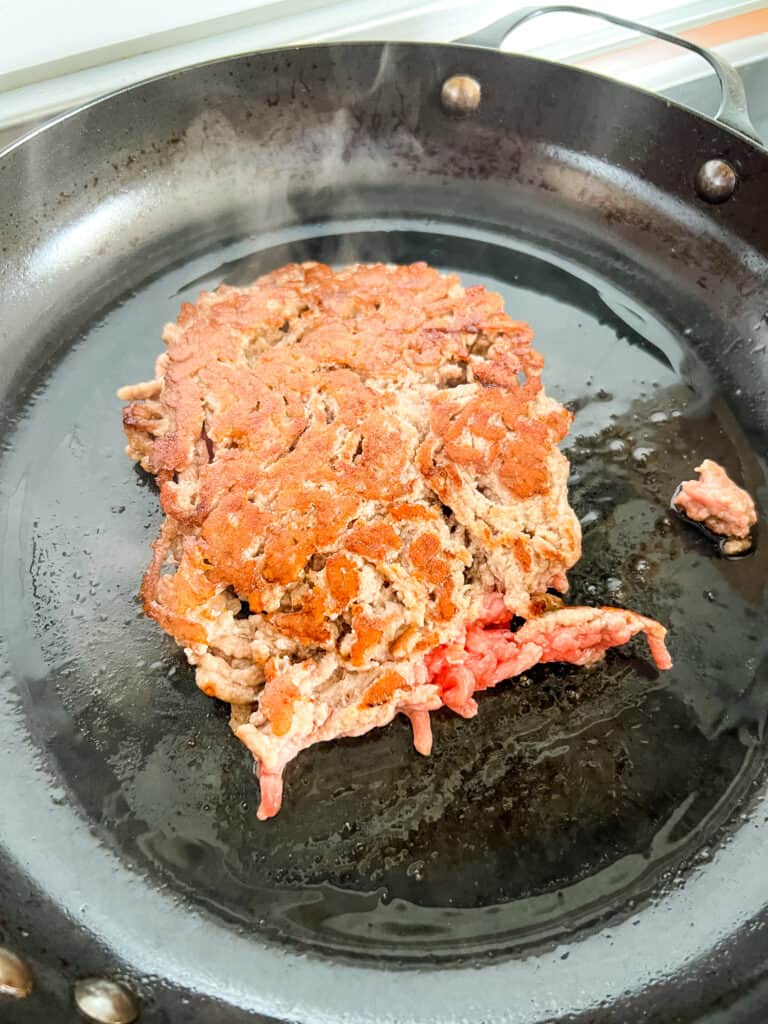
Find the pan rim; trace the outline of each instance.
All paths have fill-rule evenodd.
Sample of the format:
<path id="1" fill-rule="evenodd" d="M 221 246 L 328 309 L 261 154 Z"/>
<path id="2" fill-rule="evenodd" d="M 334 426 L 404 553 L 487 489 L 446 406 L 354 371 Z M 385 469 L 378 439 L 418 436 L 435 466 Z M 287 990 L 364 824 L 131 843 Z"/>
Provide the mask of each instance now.
<path id="1" fill-rule="evenodd" d="M 0 161 L 43 133 L 99 105 L 166 80 L 233 62 L 246 61 L 265 56 L 281 56 L 318 50 L 342 49 L 351 51 L 369 48 L 380 50 L 384 48 L 428 50 L 437 48 L 457 52 L 483 53 L 492 59 L 501 59 L 524 65 L 546 65 L 581 77 L 585 77 L 607 83 L 620 92 L 642 95 L 657 102 L 667 109 L 672 108 L 723 132 L 728 137 L 750 146 L 758 153 L 768 156 L 768 140 L 762 145 L 723 124 L 713 115 L 706 115 L 651 90 L 626 83 L 602 73 L 549 59 L 458 42 L 443 42 L 371 40 L 351 40 L 319 43 L 312 42 L 250 51 L 185 65 L 175 69 L 150 76 L 95 97 L 57 114 L 26 132 L 0 150 Z"/>
<path id="2" fill-rule="evenodd" d="M 249 1011 L 284 1019 L 319 1022 L 345 1020 L 369 1024 L 412 1020 L 412 1008 L 418 1006 L 421 1017 L 452 1021 L 484 1019 L 521 1024 L 559 1018 L 560 1013 L 584 1014 L 612 1005 L 618 992 L 622 1007 L 639 997 L 664 1009 L 669 986 L 706 972 L 708 963 L 721 950 L 746 939 L 760 942 L 759 928 L 750 928 L 753 908 L 768 906 L 768 874 L 754 870 L 754 844 L 739 842 L 740 828 L 716 847 L 704 871 L 691 870 L 684 887 L 673 887 L 636 917 L 608 923 L 568 944 L 568 959 L 562 957 L 563 947 L 488 962 L 439 965 L 440 989 L 430 1007 L 424 1006 L 426 976 L 432 976 L 437 965 L 416 965 L 408 969 L 366 961 L 343 963 L 312 951 L 299 951 L 236 932 L 200 909 L 181 905 L 167 886 L 128 867 L 52 795 L 54 786 L 39 786 L 42 771 L 54 782 L 50 767 L 41 768 L 37 746 L 28 740 L 20 700 L 12 711 L 0 718 L 0 798 L 7 809 L 4 851 L 18 872 L 28 879 L 46 878 L 46 894 L 59 909 L 110 950 L 118 950 L 130 975 L 153 977 L 153 949 L 163 948 L 166 965 L 164 984 L 189 989 Z M 107 904 L 85 903 L 79 865 L 88 862 L 90 879 L 103 878 L 92 890 L 110 895 Z M 14 836 L 22 835 L 30 819 L 39 822 L 40 842 L 24 850 L 14 852 Z M 52 863 L 42 833 L 49 830 L 70 854 Z M 752 802 L 750 817 L 768 816 L 768 794 L 762 785 Z M 248 963 L 259 980 L 258 987 L 232 975 L 232 963 Z M 653 951 L 657 962 L 638 965 L 625 955 L 634 948 Z M 718 900 L 721 935 L 711 943 L 712 902 Z M 568 1007 L 552 1005 L 557 992 L 570 995 Z M 695 926 L 696 909 L 707 905 L 706 919 Z M 118 921 L 109 913 L 110 905 L 124 908 Z M 28 794 L 23 804 L 13 797 L 20 789 Z M 508 992 L 516 992 L 516 1007 L 510 1007 Z M 345 985 L 334 984 L 341 968 Z"/>
<path id="3" fill-rule="evenodd" d="M 330 972 L 338 969 L 329 958 L 314 958 L 285 953 L 285 949 L 272 946 L 267 950 L 276 957 L 266 965 L 266 969 L 262 974 L 261 986 L 277 988 L 278 984 L 282 986 L 281 995 L 285 1004 L 286 988 L 289 993 L 296 978 L 287 978 L 287 967 L 282 961 L 291 956 L 291 963 L 303 968 L 309 963 L 316 972 L 313 978 L 302 980 L 301 985 L 306 987 L 299 993 L 306 1003 L 301 1010 L 304 1019 L 319 1021 L 325 1019 L 336 1019 L 336 1014 L 358 1014 L 347 1019 L 386 1021 L 391 1018 L 402 1020 L 413 1019 L 413 1002 L 409 1010 L 407 999 L 419 995 L 423 998 L 423 972 L 416 969 L 412 972 L 398 972 L 397 997 L 401 1008 L 397 1015 L 393 1014 L 391 981 L 393 970 L 364 966 L 349 968 L 350 971 L 362 971 L 357 977 L 364 981 L 373 977 L 380 979 L 376 982 L 377 991 L 371 993 L 372 999 L 361 1009 L 360 1005 L 365 988 L 355 986 L 355 975 L 351 976 L 350 984 L 341 992 L 335 991 L 343 987 L 334 984 Z M 507 988 L 515 984 L 518 990 L 523 987 L 514 981 L 514 972 L 510 970 L 510 963 L 518 964 L 522 961 L 505 961 L 501 963 L 485 965 L 480 971 L 476 966 L 448 967 L 441 972 L 441 980 L 450 975 L 455 975 L 452 985 L 452 996 L 442 992 L 437 995 L 444 1014 L 449 1012 L 456 1021 L 473 1015 L 476 1019 L 479 1012 L 498 1013 L 497 1020 L 521 1020 L 519 1007 L 511 1010 L 507 996 Z M 76 114 L 121 95 L 139 89 L 143 86 L 175 75 L 193 71 L 207 65 L 193 65 L 189 68 L 162 75 L 117 91 L 109 96 L 99 98 L 63 115 L 40 127 L 11 145 L 12 150 L 51 127 L 74 118 Z M 321 49 L 325 51 L 331 46 L 378 47 L 382 44 L 359 43 L 324 44 L 320 47 L 315 45 L 268 51 L 257 51 L 254 56 L 260 57 L 271 54 L 291 54 L 303 51 Z M 754 899 L 752 891 L 747 886 L 734 888 L 733 877 L 723 868 L 723 876 L 730 881 L 730 888 L 723 886 L 732 897 L 734 893 L 743 898 L 750 892 L 748 903 L 757 906 L 765 906 L 765 893 L 760 888 L 760 899 Z M 284 1014 L 295 1017 L 299 1000 L 294 998 L 289 1007 L 276 1009 L 281 1004 L 276 996 L 272 1003 L 265 998 L 259 1006 L 260 1012 Z M 570 952 L 568 972 L 574 983 L 571 991 L 575 992 L 581 988 L 579 975 L 583 972 L 583 967 L 579 967 L 579 958 L 574 956 L 572 946 Z M 609 961 L 609 947 L 601 934 L 596 956 L 592 955 L 592 960 L 602 964 L 606 975 L 610 975 L 610 968 L 606 965 Z M 442 48 L 460 51 L 464 49 L 476 52 L 482 48 L 457 46 L 453 44 L 384 44 L 405 49 L 415 46 L 431 48 L 436 45 Z M 316 1001 L 319 994 L 328 999 L 344 996 L 352 1001 L 346 1003 L 338 1002 L 318 1010 Z M 0 773 L 0 792 L 15 779 L 15 769 Z M 559 955 L 552 953 L 551 969 L 560 976 L 566 971 L 559 959 Z M 539 1019 L 539 1015 L 550 1016 L 553 1009 L 539 1005 L 536 1011 L 537 1016 L 525 1019 Z M 490 1000 L 492 995 L 498 1006 L 487 1011 L 481 1002 L 478 1008 L 478 1000 Z M 768 798 L 762 793 L 758 805 L 761 814 L 767 812 Z M 207 64 L 220 64 L 243 59 L 249 55 L 213 61 Z M 249 940 L 247 948 L 252 958 L 255 950 L 263 951 L 263 946 L 252 945 Z M 747 141 L 713 121 L 712 124 L 743 142 Z M 252 988 L 245 994 L 252 998 L 261 997 L 263 992 L 255 993 Z M 533 61 L 540 63 L 553 64 L 548 61 L 540 61 L 536 58 L 523 58 L 524 62 Z M 646 93 L 666 105 L 672 105 L 651 93 Z M 668 918 L 659 910 L 662 923 L 668 923 Z M 738 929 L 742 929 L 746 916 L 739 919 Z M 588 73 L 593 78 L 604 80 L 605 76 Z M 712 945 L 708 942 L 705 953 L 712 954 Z M 0 764 L 5 760 L 5 752 L 0 749 Z M 734 937 L 730 934 L 723 936 L 723 941 L 728 942 Z M 690 963 L 685 961 L 687 967 L 686 976 L 692 973 Z M 590 1005 L 576 1012 L 584 1012 L 595 1008 Z M 648 969 L 648 974 L 656 980 L 660 977 Z M 417 980 L 406 983 L 404 979 L 410 975 Z M 637 928 L 631 933 L 632 939 L 637 940 Z M 534 979 L 537 988 L 542 987 L 542 981 Z M 499 57 L 515 57 L 519 55 L 498 54 Z M 709 120 L 701 116 L 694 114 L 696 120 Z M 645 92 L 626 86 L 632 92 Z M 70 907 L 74 912 L 78 908 L 70 902 Z M 0 718 L 0 735 L 2 735 L 2 718 Z M 664 998 L 662 993 L 660 1006 L 664 1006 Z M 10 150 L 4 150 L 0 157 L 7 154 Z M 735 910 L 736 900 L 729 909 Z M 749 879 L 757 884 L 761 879 Z M 739 901 L 739 908 L 745 910 L 743 904 Z M 496 972 L 494 981 L 490 971 Z M 682 107 L 684 113 L 693 113 Z M 529 1006 L 535 1007 L 532 998 Z M 712 895 L 707 888 L 707 897 Z M 441 1010 L 432 1010 L 435 1015 Z M 145 915 L 140 919 L 146 923 Z M 571 1006 L 567 1012 L 574 1012 Z M 114 927 L 120 930 L 117 922 Z M 695 957 L 695 950 L 690 956 Z M 576 72 L 580 69 L 569 69 Z M 152 885 L 151 894 L 155 891 Z M 677 913 L 676 917 L 684 916 Z M 442 1019 L 452 1019 L 446 1016 Z M 558 68 L 563 66 L 554 64 Z"/>

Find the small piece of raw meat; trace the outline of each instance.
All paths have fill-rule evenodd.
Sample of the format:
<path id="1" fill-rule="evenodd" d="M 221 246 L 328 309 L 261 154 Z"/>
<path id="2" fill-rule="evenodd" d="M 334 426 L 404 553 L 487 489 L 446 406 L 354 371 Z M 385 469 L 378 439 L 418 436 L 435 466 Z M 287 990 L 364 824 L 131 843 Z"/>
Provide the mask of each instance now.
<path id="1" fill-rule="evenodd" d="M 735 484 L 720 465 L 706 458 L 696 469 L 700 479 L 684 481 L 673 498 L 673 504 L 691 520 L 702 525 L 712 532 L 728 539 L 723 547 L 725 554 L 734 554 L 748 548 L 750 532 L 757 519 L 754 501 L 746 491 Z"/>

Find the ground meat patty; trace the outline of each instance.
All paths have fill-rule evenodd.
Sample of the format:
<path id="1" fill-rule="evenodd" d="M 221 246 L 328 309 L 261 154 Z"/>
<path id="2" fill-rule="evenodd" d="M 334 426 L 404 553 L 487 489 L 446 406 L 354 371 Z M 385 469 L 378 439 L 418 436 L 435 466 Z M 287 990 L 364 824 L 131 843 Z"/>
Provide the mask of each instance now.
<path id="1" fill-rule="evenodd" d="M 747 492 L 735 484 L 719 464 L 706 458 L 696 469 L 700 479 L 683 481 L 673 498 L 673 504 L 691 520 L 701 524 L 710 531 L 726 538 L 723 549 L 726 554 L 734 554 L 747 549 L 751 546 L 750 533 L 757 520 L 755 503 Z"/>
<path id="2" fill-rule="evenodd" d="M 359 734 L 390 721 L 399 710 L 410 716 L 418 749 L 431 746 L 428 712 L 452 700 L 434 652 L 458 651 L 480 631 L 539 614 L 547 590 L 567 590 L 566 572 L 580 556 L 580 528 L 567 497 L 568 462 L 558 449 L 572 416 L 542 390 L 542 358 L 531 346 L 532 330 L 504 313 L 501 296 L 420 264 L 355 266 L 336 272 L 319 263 L 285 266 L 245 288 L 221 287 L 182 307 L 177 323 L 167 326 L 154 380 L 121 390 L 129 454 L 156 477 L 166 518 L 141 590 L 145 611 L 183 646 L 204 692 L 232 704 L 232 728 L 259 761 L 263 817 L 279 808 L 282 769 L 301 749 L 321 740 Z M 636 632 L 614 624 L 593 637 L 596 654 Z M 537 644 L 541 661 L 552 646 Z"/>

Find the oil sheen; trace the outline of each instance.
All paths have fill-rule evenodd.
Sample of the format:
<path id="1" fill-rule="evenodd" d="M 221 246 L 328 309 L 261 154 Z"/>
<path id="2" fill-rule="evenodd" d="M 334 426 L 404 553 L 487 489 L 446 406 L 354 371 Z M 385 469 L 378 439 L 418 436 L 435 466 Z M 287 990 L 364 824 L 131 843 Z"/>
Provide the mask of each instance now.
<path id="1" fill-rule="evenodd" d="M 11 610 L 8 671 L 42 755 L 54 765 L 61 793 L 125 862 L 163 880 L 185 900 L 272 939 L 338 955 L 384 957 L 402 962 L 504 954 L 561 937 L 613 914 L 628 913 L 665 879 L 715 842 L 762 766 L 768 668 L 765 630 L 768 551 L 761 545 L 747 559 L 723 560 L 703 535 L 668 512 L 669 496 L 705 456 L 719 461 L 760 500 L 766 498 L 763 466 L 728 408 L 715 392 L 683 324 L 663 324 L 605 281 L 511 238 L 478 231 L 459 238 L 438 223 L 327 223 L 228 244 L 155 276 L 71 340 L 38 376 L 5 437 L 2 467 L 3 606 Z M 226 708 L 199 694 L 181 650 L 142 614 L 135 596 L 160 520 L 156 490 L 124 455 L 117 386 L 150 377 L 163 324 L 203 288 L 243 283 L 287 261 L 422 260 L 503 293 L 509 315 L 530 322 L 546 362 L 545 387 L 576 413 L 565 447 L 572 466 L 570 495 L 584 530 L 584 555 L 571 574 L 570 602 L 627 606 L 666 623 L 675 668 L 659 676 L 640 643 L 612 653 L 594 669 L 546 665 L 481 696 L 478 718 L 466 723 L 445 710 L 434 716 L 435 752 L 427 760 L 414 753 L 406 721 L 366 736 L 309 749 L 288 767 L 283 811 L 267 824 L 256 822 L 257 790 L 248 753 L 229 733 Z"/>

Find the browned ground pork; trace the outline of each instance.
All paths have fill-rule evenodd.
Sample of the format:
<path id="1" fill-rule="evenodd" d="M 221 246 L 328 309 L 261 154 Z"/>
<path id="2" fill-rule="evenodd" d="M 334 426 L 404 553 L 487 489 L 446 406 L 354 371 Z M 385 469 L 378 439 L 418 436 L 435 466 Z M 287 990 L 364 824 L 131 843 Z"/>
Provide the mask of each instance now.
<path id="1" fill-rule="evenodd" d="M 700 479 L 684 481 L 673 498 L 674 505 L 694 522 L 700 523 L 712 532 L 726 538 L 723 547 L 724 554 L 736 554 L 751 548 L 750 532 L 757 519 L 755 504 L 749 494 L 734 483 L 719 464 L 706 458 L 696 469 Z"/>
<path id="2" fill-rule="evenodd" d="M 527 325 L 506 316 L 500 296 L 420 264 L 355 266 L 336 272 L 319 263 L 285 266 L 245 288 L 220 287 L 183 306 L 177 322 L 166 327 L 153 381 L 121 389 L 129 455 L 157 478 L 166 519 L 141 589 L 145 611 L 182 645 L 204 692 L 232 704 L 232 728 L 257 759 L 262 791 L 260 818 L 275 814 L 280 805 L 283 768 L 301 749 L 323 740 L 362 734 L 404 712 L 411 719 L 416 747 L 426 754 L 432 745 L 428 712 L 445 704 L 466 715 L 474 713 L 473 693 L 542 661 L 563 660 L 585 665 L 642 629 L 660 668 L 670 665 L 660 624 L 620 609 L 550 609 L 548 590 L 567 591 L 566 572 L 580 556 L 580 528 L 567 497 L 568 462 L 558 449 L 572 416 L 544 393 L 540 378 L 543 362 Z M 508 628 L 513 615 L 529 620 L 517 633 Z"/>

